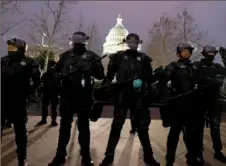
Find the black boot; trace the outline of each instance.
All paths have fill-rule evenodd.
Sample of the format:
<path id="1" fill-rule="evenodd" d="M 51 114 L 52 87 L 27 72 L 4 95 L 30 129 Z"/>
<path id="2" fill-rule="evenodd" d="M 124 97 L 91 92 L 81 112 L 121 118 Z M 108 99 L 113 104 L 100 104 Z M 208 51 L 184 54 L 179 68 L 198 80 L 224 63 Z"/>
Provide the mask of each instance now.
<path id="1" fill-rule="evenodd" d="M 136 133 L 136 129 L 131 129 L 130 132 L 130 134 L 135 134 Z"/>
<path id="2" fill-rule="evenodd" d="M 217 161 L 218 160 L 223 163 L 226 163 L 226 156 L 221 152 L 215 152 L 214 157 Z"/>
<path id="3" fill-rule="evenodd" d="M 58 122 L 57 124 L 56 120 L 52 120 L 51 125 L 52 126 L 58 126 Z"/>
<path id="4" fill-rule="evenodd" d="M 113 159 L 114 161 L 113 157 L 109 156 L 105 156 L 105 157 L 99 165 L 100 166 L 109 166 L 113 164 Z"/>
<path id="5" fill-rule="evenodd" d="M 94 166 L 94 164 L 91 158 L 89 157 L 82 157 L 82 162 L 81 160 L 82 166 Z"/>
<path id="6" fill-rule="evenodd" d="M 166 166 L 175 166 L 173 164 L 167 163 Z"/>
<path id="7" fill-rule="evenodd" d="M 160 166 L 160 162 L 159 164 L 153 157 L 149 157 L 148 159 L 148 157 L 144 157 L 144 162 L 146 165 L 147 166 Z"/>
<path id="8" fill-rule="evenodd" d="M 38 125 L 36 126 L 39 126 L 47 124 L 47 120 L 42 120 L 36 124 Z"/>
<path id="9" fill-rule="evenodd" d="M 66 162 L 66 159 L 65 158 L 55 157 L 52 162 L 47 165 L 50 166 L 64 166 Z"/>
<path id="10" fill-rule="evenodd" d="M 188 166 L 204 166 L 204 160 L 201 160 L 198 158 L 194 160 L 187 160 L 187 162 L 186 162 Z"/>
<path id="11" fill-rule="evenodd" d="M 8 122 L 4 125 L 8 128 L 12 128 L 12 123 Z"/>
<path id="12" fill-rule="evenodd" d="M 19 160 L 18 162 L 18 166 L 27 166 L 27 161 L 25 160 Z"/>

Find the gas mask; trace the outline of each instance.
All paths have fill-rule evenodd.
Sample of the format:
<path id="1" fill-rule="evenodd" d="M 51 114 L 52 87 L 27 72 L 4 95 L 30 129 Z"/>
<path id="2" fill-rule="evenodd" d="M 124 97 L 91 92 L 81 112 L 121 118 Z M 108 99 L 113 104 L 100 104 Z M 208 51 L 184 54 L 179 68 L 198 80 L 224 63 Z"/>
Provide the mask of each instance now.
<path id="1" fill-rule="evenodd" d="M 8 47 L 8 54 L 10 57 L 15 56 L 18 54 L 18 48 L 16 46 L 12 45 L 9 44 Z"/>
<path id="2" fill-rule="evenodd" d="M 77 50 L 86 50 L 85 44 L 81 43 L 74 43 L 73 45 L 73 49 L 76 51 Z"/>
<path id="3" fill-rule="evenodd" d="M 139 45 L 141 42 L 142 41 L 139 41 L 134 38 L 131 38 L 125 41 L 125 42 L 127 45 L 130 51 L 131 50 L 137 50 Z"/>
<path id="4" fill-rule="evenodd" d="M 17 38 L 13 38 L 13 39 L 7 41 L 8 47 L 8 54 L 11 58 L 17 60 L 18 58 L 18 60 L 25 56 L 24 54 L 25 54 L 27 47 L 27 45 L 25 41 L 21 39 Z"/>
<path id="5" fill-rule="evenodd" d="M 215 58 L 215 56 L 211 56 L 207 55 L 206 57 L 205 55 L 205 59 L 206 63 L 210 65 L 211 64 L 212 64 Z"/>
<path id="6" fill-rule="evenodd" d="M 205 45 L 201 53 L 205 58 L 205 61 L 207 65 L 211 65 L 214 60 L 216 55 L 218 52 L 217 48 L 214 46 L 210 45 L 206 45 L 206 47 Z"/>
<path id="7" fill-rule="evenodd" d="M 137 50 L 139 43 L 137 41 L 129 40 L 130 41 L 126 41 L 127 45 L 130 50 Z"/>

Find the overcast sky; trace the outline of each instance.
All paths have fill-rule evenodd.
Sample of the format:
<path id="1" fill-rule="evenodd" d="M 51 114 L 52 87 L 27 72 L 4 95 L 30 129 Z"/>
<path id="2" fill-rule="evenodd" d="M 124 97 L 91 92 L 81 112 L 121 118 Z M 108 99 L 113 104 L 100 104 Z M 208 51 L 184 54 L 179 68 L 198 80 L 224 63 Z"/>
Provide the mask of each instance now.
<path id="1" fill-rule="evenodd" d="M 226 46 L 226 1 L 192 1 L 188 2 L 182 1 L 162 1 L 158 2 L 152 1 L 105 1 L 107 2 L 99 1 L 79 1 L 78 4 L 70 4 L 70 18 L 74 20 L 80 19 L 81 12 L 85 23 L 87 26 L 90 22 L 95 21 L 98 26 L 98 31 L 102 44 L 104 41 L 106 36 L 111 28 L 115 25 L 117 16 L 119 14 L 121 14 L 123 18 L 123 25 L 127 28 L 129 32 L 134 32 L 139 34 L 141 38 L 147 43 L 148 39 L 148 29 L 151 28 L 152 24 L 159 19 L 161 15 L 175 16 L 179 12 L 185 7 L 187 7 L 197 21 L 201 29 L 208 30 L 209 38 L 214 40 L 216 44 Z M 23 1 L 21 8 L 23 12 L 24 17 L 30 17 L 34 13 L 38 13 L 43 6 L 43 1 L 33 1 L 31 2 Z M 21 25 L 17 28 L 13 30 L 5 36 L 4 35 L 5 39 L 12 36 L 18 36 L 23 38 L 29 40 L 27 33 L 29 30 L 25 27 Z M 12 19 L 10 16 L 8 18 L 12 20 L 18 18 L 14 16 Z M 4 49 L 1 45 L 1 54 Z M 70 28 L 70 31 L 73 32 L 73 28 Z"/>

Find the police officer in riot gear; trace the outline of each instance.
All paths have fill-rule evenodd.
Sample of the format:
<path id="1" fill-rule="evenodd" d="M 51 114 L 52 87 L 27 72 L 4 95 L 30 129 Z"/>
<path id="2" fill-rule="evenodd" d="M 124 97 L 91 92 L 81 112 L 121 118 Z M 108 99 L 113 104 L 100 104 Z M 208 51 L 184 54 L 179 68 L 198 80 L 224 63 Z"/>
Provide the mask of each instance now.
<path id="1" fill-rule="evenodd" d="M 203 120 L 201 121 L 200 128 L 200 133 L 199 137 L 200 143 L 200 154 L 203 149 L 203 132 L 205 124 L 205 121 L 206 120 L 210 127 L 210 132 L 212 139 L 214 152 L 215 150 L 214 158 L 224 163 L 226 163 L 226 158 L 222 152 L 222 145 L 220 133 L 221 112 L 222 110 L 217 108 L 217 100 L 219 96 L 219 94 L 220 84 L 215 84 L 214 85 L 213 80 L 217 79 L 220 76 L 226 76 L 226 69 L 222 66 L 220 64 L 216 63 L 213 62 L 215 57 L 218 52 L 217 48 L 211 45 L 206 45 L 203 49 L 201 53 L 203 57 L 199 62 L 194 62 L 194 64 L 197 69 L 197 71 L 201 71 L 203 72 L 196 75 L 201 76 L 205 76 L 206 79 L 200 79 L 200 82 L 198 86 L 200 90 L 206 87 L 209 87 L 205 89 L 201 97 L 201 101 L 200 108 L 198 109 L 202 110 L 203 114 Z M 199 155 L 201 159 L 203 159 L 203 155 Z M 205 119 L 205 112 L 207 116 L 206 119 Z"/>
<path id="2" fill-rule="evenodd" d="M 196 132 L 198 132 L 195 125 L 196 123 L 193 113 L 191 113 L 194 109 L 194 96 L 187 95 L 176 100 L 178 101 L 170 101 L 174 102 L 171 107 L 168 107 L 166 111 L 167 115 L 172 114 L 166 118 L 170 118 L 168 124 L 170 128 L 167 141 L 167 149 L 166 160 L 167 166 L 173 166 L 175 159 L 175 155 L 179 138 L 181 130 L 184 134 L 185 144 L 187 148 L 187 164 L 191 166 L 199 166 L 203 164 L 203 162 L 198 160 L 197 147 L 198 142 L 195 138 Z M 168 65 L 165 68 L 164 74 L 157 84 L 160 94 L 167 100 L 169 96 L 175 96 L 186 93 L 195 89 L 195 83 L 196 79 L 195 78 L 193 65 L 190 60 L 191 55 L 194 48 L 189 42 L 185 42 L 179 44 L 177 48 L 176 53 L 178 57 L 177 61 L 172 62 Z M 167 84 L 170 80 L 172 92 L 168 90 Z"/>
<path id="3" fill-rule="evenodd" d="M 17 153 L 19 166 L 23 166 L 27 165 L 26 161 L 27 155 L 27 119 L 28 121 L 27 112 L 27 100 L 29 97 L 39 85 L 40 83 L 40 72 L 38 63 L 32 59 L 25 56 L 27 45 L 25 41 L 17 38 L 12 39 L 7 41 L 8 47 L 8 55 L 1 58 L 1 85 L 2 93 L 1 91 L 2 97 L 2 113 L 1 128 L 3 128 L 5 124 L 6 119 L 10 120 L 13 124 L 14 130 L 16 135 L 15 139 L 17 147 Z M 30 81 L 32 78 L 33 84 L 32 88 L 30 85 Z"/>
<path id="4" fill-rule="evenodd" d="M 56 73 L 56 71 L 55 66 L 56 62 L 52 60 L 53 61 L 49 61 L 48 68 L 47 72 L 44 73 L 41 78 L 42 84 L 43 84 L 42 91 L 43 96 L 42 97 L 42 120 L 36 125 L 43 125 L 47 123 L 48 109 L 49 104 L 51 103 L 51 116 L 52 120 L 51 124 L 52 126 L 56 126 L 58 125 L 56 121 L 57 115 L 57 107 L 59 103 L 59 96 L 60 84 L 59 82 L 55 82 L 51 84 L 49 84 L 49 83 L 55 75 Z"/>
<path id="5" fill-rule="evenodd" d="M 140 141 L 143 147 L 144 153 L 144 161 L 147 165 L 156 166 L 161 166 L 154 158 L 148 132 L 150 121 L 150 114 L 147 103 L 144 102 L 143 97 L 145 93 L 147 93 L 149 83 L 151 82 L 152 71 L 151 62 L 152 60 L 146 54 L 137 51 L 138 45 L 140 43 L 140 39 L 137 34 L 131 33 L 126 38 L 123 42 L 126 42 L 129 48 L 125 51 L 120 51 L 116 53 L 109 56 L 110 60 L 106 77 L 103 81 L 102 84 L 103 87 L 110 87 L 115 75 L 116 75 L 116 83 L 124 81 L 134 77 L 141 76 L 140 79 L 136 79 L 127 83 L 120 87 L 116 88 L 114 99 L 114 116 L 104 159 L 100 164 L 100 166 L 107 166 L 113 164 L 115 149 L 119 140 L 121 131 L 126 118 L 127 112 L 128 109 L 133 108 L 135 115 L 137 130 Z"/>
<path id="6" fill-rule="evenodd" d="M 78 140 L 81 148 L 80 152 L 82 159 L 81 163 L 85 166 L 92 166 L 94 165 L 91 159 L 90 154 L 90 140 L 89 117 L 90 113 L 93 102 L 92 91 L 93 93 L 93 85 L 91 75 L 97 79 L 104 79 L 104 69 L 100 61 L 90 66 L 90 63 L 100 58 L 98 55 L 92 51 L 86 49 L 85 44 L 89 37 L 83 32 L 75 32 L 72 37 L 73 47 L 72 49 L 67 51 L 60 55 L 60 58 L 56 65 L 56 69 L 59 74 L 64 75 L 75 70 L 79 71 L 62 78 L 62 84 L 60 106 L 60 113 L 61 117 L 58 144 L 56 155 L 52 162 L 48 166 L 56 166 L 65 164 L 67 152 L 66 151 L 66 147 L 70 139 L 71 125 L 73 119 L 73 115 L 76 113 L 77 114 L 78 122 L 77 124 L 79 133 Z"/>

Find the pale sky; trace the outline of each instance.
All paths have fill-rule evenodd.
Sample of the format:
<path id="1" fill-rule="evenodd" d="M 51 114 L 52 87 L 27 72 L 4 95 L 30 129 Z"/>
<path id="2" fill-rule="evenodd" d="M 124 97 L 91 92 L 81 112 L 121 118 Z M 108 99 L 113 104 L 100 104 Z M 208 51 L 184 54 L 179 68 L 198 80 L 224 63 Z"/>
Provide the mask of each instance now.
<path id="1" fill-rule="evenodd" d="M 215 44 L 226 46 L 226 1 L 192 1 L 188 2 L 182 1 L 159 1 L 161 2 L 153 1 L 105 1 L 107 2 L 99 1 L 79 1 L 78 4 L 71 4 L 70 15 L 69 17 L 73 20 L 78 20 L 81 14 L 84 20 L 85 24 L 89 25 L 93 21 L 97 22 L 98 28 L 98 33 L 100 37 L 100 43 L 104 42 L 106 36 L 111 28 L 115 25 L 117 16 L 119 14 L 121 14 L 123 18 L 123 25 L 127 28 L 129 32 L 133 32 L 138 33 L 145 43 L 147 43 L 149 37 L 148 34 L 148 29 L 150 29 L 154 22 L 159 20 L 162 15 L 175 16 L 179 12 L 186 6 L 190 12 L 191 11 L 194 18 L 195 18 L 201 29 L 208 30 L 208 34 L 210 39 L 214 39 Z M 29 2 L 24 0 L 21 6 L 23 12 L 24 12 L 23 17 L 30 17 L 34 13 L 38 13 L 43 6 L 43 1 L 35 1 Z M 18 36 L 28 41 L 29 41 L 28 31 L 31 31 L 25 26 L 22 25 L 14 29 L 5 36 L 3 37 L 6 39 L 12 36 Z M 71 33 L 74 31 L 73 27 L 65 27 L 66 32 L 70 31 Z M 5 50 L 5 45 L 1 45 L 1 55 Z M 8 19 L 16 19 L 16 17 L 10 18 L 9 15 Z"/>

